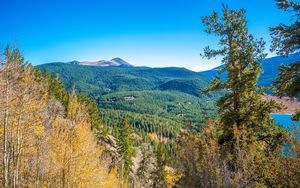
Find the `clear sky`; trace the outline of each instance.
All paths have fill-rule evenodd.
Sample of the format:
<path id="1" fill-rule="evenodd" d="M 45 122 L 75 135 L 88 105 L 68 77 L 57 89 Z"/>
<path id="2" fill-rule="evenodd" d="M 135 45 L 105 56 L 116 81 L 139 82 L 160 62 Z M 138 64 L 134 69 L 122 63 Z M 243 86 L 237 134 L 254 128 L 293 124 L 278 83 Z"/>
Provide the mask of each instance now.
<path id="1" fill-rule="evenodd" d="M 274 0 L 149 0 L 17 0 L 0 0 L 0 43 L 1 49 L 9 42 L 20 48 L 27 61 L 35 65 L 51 62 L 65 62 L 75 60 L 88 60 L 92 61 L 119 57 L 137 66 L 163 67 L 169 66 L 184 67 L 197 71 L 209 69 L 219 65 L 219 59 L 208 61 L 199 56 L 204 46 L 217 44 L 216 38 L 203 32 L 200 16 L 208 15 L 214 10 L 220 10 L 222 2 L 235 9 L 245 8 L 250 32 L 256 37 L 263 37 L 269 46 L 270 40 L 268 28 L 281 22 L 288 23 L 289 18 L 287 14 L 277 8 Z M 269 56 L 275 56 L 268 51 Z"/>

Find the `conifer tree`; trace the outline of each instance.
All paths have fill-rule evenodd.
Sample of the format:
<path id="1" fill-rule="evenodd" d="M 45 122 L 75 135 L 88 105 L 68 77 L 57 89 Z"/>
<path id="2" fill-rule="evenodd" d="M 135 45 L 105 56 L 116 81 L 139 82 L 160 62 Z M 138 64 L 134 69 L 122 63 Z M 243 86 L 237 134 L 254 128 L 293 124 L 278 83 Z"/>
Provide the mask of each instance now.
<path id="1" fill-rule="evenodd" d="M 68 99 L 68 95 L 63 83 L 60 76 L 58 75 L 57 75 L 54 77 L 52 77 L 46 70 L 44 73 L 44 77 L 48 80 L 49 84 L 49 89 L 48 94 L 49 92 L 49 97 L 53 97 L 62 103 L 65 108 L 67 105 Z"/>
<path id="2" fill-rule="evenodd" d="M 300 62 L 295 62 L 297 63 L 292 63 L 286 66 L 282 65 L 279 68 L 280 71 L 274 83 L 277 87 L 276 92 L 277 95 L 282 96 L 295 97 L 299 99 L 300 99 Z"/>
<path id="3" fill-rule="evenodd" d="M 121 165 L 121 174 L 122 178 L 125 182 L 129 180 L 129 175 L 131 171 L 132 162 L 132 158 L 134 155 L 134 151 L 132 146 L 132 142 L 130 138 L 130 135 L 132 131 L 130 126 L 128 122 L 127 116 L 124 116 L 120 125 L 118 132 L 118 137 L 117 142 L 118 148 L 118 152 L 122 158 Z"/>
<path id="4" fill-rule="evenodd" d="M 279 8 L 283 10 L 292 14 L 290 21 L 294 21 L 291 25 L 287 25 L 282 23 L 277 26 L 271 27 L 270 30 L 272 38 L 272 44 L 271 51 L 277 51 L 277 54 L 287 56 L 292 53 L 299 52 L 300 48 L 300 2 L 296 2 L 291 0 L 277 0 L 277 4 Z M 281 96 L 297 97 L 299 101 L 300 95 L 300 62 L 295 62 L 286 66 L 282 65 L 279 68 L 280 72 L 274 84 L 276 88 L 276 95 Z M 300 120 L 300 108 L 294 115 L 294 120 Z"/>
<path id="5" fill-rule="evenodd" d="M 261 60 L 267 55 L 263 53 L 265 43 L 262 39 L 256 40 L 248 32 L 244 8 L 238 11 L 234 10 L 230 10 L 223 4 L 222 16 L 215 12 L 210 16 L 202 17 L 202 21 L 208 34 L 214 34 L 220 38 L 219 44 L 221 49 L 213 50 L 209 46 L 204 49 L 203 57 L 211 58 L 219 55 L 223 57 L 224 68 L 221 69 L 218 76 L 211 81 L 211 86 L 205 89 L 206 92 L 213 91 L 225 91 L 225 95 L 219 99 L 217 103 L 220 119 L 222 126 L 222 134 L 219 140 L 220 144 L 222 144 L 229 161 L 233 162 L 231 167 L 234 168 L 236 139 L 235 129 L 244 133 L 240 139 L 241 145 L 258 141 L 262 141 L 268 145 L 267 151 L 274 151 L 283 140 L 283 134 L 282 130 L 276 126 L 270 116 L 271 112 L 278 107 L 275 101 L 268 101 L 262 100 L 260 90 L 257 86 L 257 82 L 261 71 Z M 227 79 L 223 82 L 219 75 L 225 72 L 227 73 Z"/>
<path id="6" fill-rule="evenodd" d="M 100 112 L 98 107 L 96 101 L 93 100 L 84 95 L 85 94 L 80 93 L 78 97 L 79 98 L 79 102 L 86 107 L 89 116 L 89 120 L 92 126 L 91 128 L 101 129 L 100 128 L 101 123 L 100 116 Z"/>
<path id="7" fill-rule="evenodd" d="M 290 21 L 292 23 L 291 25 L 287 25 L 281 22 L 278 26 L 274 26 L 270 28 L 270 30 L 272 38 L 272 42 L 271 51 L 277 51 L 277 54 L 286 56 L 297 51 L 299 51 L 300 47 L 300 2 L 297 2 L 293 0 L 276 0 L 278 8 L 279 8 L 283 10 L 292 14 Z"/>
<path id="8" fill-rule="evenodd" d="M 165 176 L 166 157 L 166 152 L 163 144 L 161 143 L 160 142 L 157 146 L 156 153 L 157 166 L 155 171 L 154 174 L 154 182 L 153 187 L 156 188 L 166 187 Z"/>

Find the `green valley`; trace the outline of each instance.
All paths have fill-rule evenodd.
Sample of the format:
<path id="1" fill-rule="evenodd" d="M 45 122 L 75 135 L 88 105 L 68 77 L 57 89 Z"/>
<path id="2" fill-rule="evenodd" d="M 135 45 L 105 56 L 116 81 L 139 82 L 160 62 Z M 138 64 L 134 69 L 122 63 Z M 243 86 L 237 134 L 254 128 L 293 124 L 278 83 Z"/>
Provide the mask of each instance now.
<path id="1" fill-rule="evenodd" d="M 113 127 L 125 113 L 129 118 L 129 120 L 133 126 L 141 125 L 138 128 L 146 132 L 152 132 L 157 127 L 162 127 L 162 132 L 172 132 L 169 137 L 178 134 L 180 126 L 188 125 L 197 130 L 204 126 L 207 119 L 216 117 L 215 102 L 217 94 L 201 94 L 199 90 L 209 85 L 209 80 L 197 73 L 184 68 L 174 68 L 176 67 L 164 68 L 132 67 L 113 67 L 85 66 L 73 64 L 61 63 L 50 63 L 38 66 L 41 70 L 46 70 L 53 75 L 60 75 L 64 84 L 69 91 L 74 87 L 80 92 L 94 99 L 97 103 L 101 110 L 103 123 Z"/>

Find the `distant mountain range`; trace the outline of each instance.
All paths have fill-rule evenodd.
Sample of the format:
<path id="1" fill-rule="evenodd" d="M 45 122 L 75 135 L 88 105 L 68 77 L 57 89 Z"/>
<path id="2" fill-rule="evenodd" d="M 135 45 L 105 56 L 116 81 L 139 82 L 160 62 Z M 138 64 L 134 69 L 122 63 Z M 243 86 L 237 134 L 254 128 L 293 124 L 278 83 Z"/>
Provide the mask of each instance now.
<path id="1" fill-rule="evenodd" d="M 69 63 L 48 63 L 50 64 L 38 65 L 42 69 L 47 69 L 52 75 L 60 74 L 67 88 L 70 89 L 75 85 L 78 90 L 91 94 L 97 93 L 97 94 L 104 94 L 121 91 L 126 91 L 157 90 L 173 90 L 198 96 L 200 88 L 209 85 L 209 80 L 205 77 L 200 75 L 196 72 L 183 68 L 170 67 L 164 68 L 134 67 L 129 68 L 122 66 L 79 66 L 87 64 Z"/>
<path id="2" fill-rule="evenodd" d="M 292 54 L 288 57 L 278 56 L 273 57 L 264 59 L 262 64 L 263 72 L 260 77 L 259 80 L 258 85 L 261 86 L 270 86 L 275 79 L 279 71 L 278 69 L 280 65 L 286 65 L 293 62 L 300 62 L 300 51 L 296 53 Z M 206 71 L 199 72 L 199 74 L 208 78 L 209 79 L 214 78 L 212 77 L 216 76 L 217 72 L 225 66 L 221 65 L 210 70 Z M 222 80 L 226 78 L 226 73 L 225 73 L 220 76 Z"/>
<path id="3" fill-rule="evenodd" d="M 61 75 L 67 88 L 71 88 L 75 84 L 79 90 L 88 92 L 89 94 L 94 93 L 101 93 L 105 94 L 120 91 L 130 91 L 155 89 L 163 91 L 166 90 L 173 90 L 178 91 L 196 96 L 199 96 L 199 90 L 203 87 L 207 86 L 210 79 L 215 76 L 220 69 L 224 67 L 224 65 L 222 65 L 207 71 L 198 72 L 194 72 L 187 69 L 171 67 L 161 68 L 136 67 L 120 58 L 115 58 L 111 60 L 89 61 L 73 61 L 66 63 L 51 63 L 38 66 L 43 69 L 48 69 L 50 73 Z M 259 80 L 259 86 L 270 86 L 279 72 L 278 67 L 282 64 L 286 65 L 292 62 L 300 61 L 300 51 L 287 57 L 278 56 L 270 58 L 264 59 L 262 64 L 263 72 Z M 221 79 L 226 79 L 226 73 L 221 75 Z M 77 66 L 79 65 L 86 65 L 84 66 Z"/>
<path id="4" fill-rule="evenodd" d="M 60 74 L 66 87 L 70 91 L 74 85 L 78 91 L 86 94 L 96 100 L 103 112 L 112 116 L 110 119 L 118 119 L 120 114 L 124 113 L 131 116 L 134 116 L 133 121 L 139 116 L 144 122 L 151 123 L 148 119 L 143 118 L 145 114 L 158 118 L 165 119 L 160 123 L 164 126 L 168 125 L 170 120 L 179 123 L 189 121 L 197 123 L 203 121 L 202 116 L 196 115 L 204 112 L 209 117 L 213 117 L 215 113 L 214 99 L 217 94 L 201 95 L 200 92 L 201 88 L 208 86 L 209 80 L 205 77 L 200 75 L 196 72 L 183 68 L 170 67 L 164 68 L 135 67 L 109 66 L 83 66 L 76 63 L 51 63 L 37 66 L 43 70 L 46 69 L 53 75 Z"/>
<path id="5" fill-rule="evenodd" d="M 110 66 L 117 67 L 134 67 L 134 66 L 124 60 L 120 58 L 115 58 L 111 60 L 89 61 L 79 61 L 75 60 L 70 62 L 66 62 L 69 64 L 84 65 L 89 66 L 97 66 L 106 67 Z"/>
<path id="6" fill-rule="evenodd" d="M 264 59 L 262 64 L 263 72 L 260 77 L 259 80 L 258 85 L 261 86 L 270 86 L 275 79 L 279 71 L 278 69 L 281 64 L 286 65 L 290 63 L 300 61 L 300 52 L 295 53 L 287 57 L 279 56 Z M 115 58 L 111 60 L 88 61 L 80 61 L 74 60 L 76 61 L 67 62 L 67 64 L 80 65 L 90 66 L 107 67 L 124 67 L 131 68 L 135 67 L 135 66 L 131 64 L 120 58 Z M 198 72 L 198 74 L 199 74 L 205 77 L 210 80 L 211 78 L 215 77 L 217 73 L 220 69 L 224 67 L 224 65 L 221 65 L 210 70 Z M 176 81 L 172 80 L 171 81 L 159 87 L 161 90 L 161 87 L 170 89 L 174 87 L 175 85 L 177 89 L 179 85 L 183 86 L 186 84 L 181 81 L 175 80 Z M 221 79 L 225 80 L 226 76 L 226 73 L 225 73 L 221 75 Z"/>
<path id="7" fill-rule="evenodd" d="M 170 67 L 162 68 L 135 67 L 120 58 L 116 58 L 109 61 L 104 60 L 93 62 L 84 62 L 74 61 L 66 63 L 51 63 L 37 66 L 42 69 L 46 69 L 53 75 L 60 74 L 65 85 L 69 91 L 74 85 L 78 91 L 86 94 L 96 100 L 100 107 L 104 109 L 108 116 L 115 118 L 119 118 L 119 113 L 128 113 L 134 120 L 138 117 L 143 117 L 145 113 L 156 118 L 163 118 L 161 124 L 165 125 L 170 121 L 174 121 L 178 123 L 189 121 L 196 123 L 203 121 L 203 117 L 199 114 L 205 113 L 208 117 L 214 117 L 216 113 L 214 102 L 222 93 L 212 93 L 208 95 L 199 94 L 201 89 L 209 85 L 209 81 L 224 65 L 220 66 L 208 71 L 196 72 L 183 68 Z M 291 62 L 300 61 L 300 52 L 286 57 L 273 57 L 264 60 L 262 65 L 264 72 L 260 78 L 259 85 L 265 86 L 269 86 L 276 77 L 278 73 L 278 66 L 282 64 L 287 64 Z M 222 78 L 226 79 L 226 74 L 222 74 Z"/>

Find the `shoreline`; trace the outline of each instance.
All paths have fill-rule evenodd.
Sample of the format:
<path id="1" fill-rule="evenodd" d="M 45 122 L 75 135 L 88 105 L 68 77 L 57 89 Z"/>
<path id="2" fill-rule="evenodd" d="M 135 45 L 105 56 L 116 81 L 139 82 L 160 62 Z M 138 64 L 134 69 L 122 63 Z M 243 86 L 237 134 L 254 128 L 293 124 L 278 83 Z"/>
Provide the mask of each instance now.
<path id="1" fill-rule="evenodd" d="M 282 109 L 278 110 L 271 114 L 286 114 L 291 115 L 295 113 L 297 109 L 300 109 L 300 101 L 287 97 L 280 97 L 268 95 L 265 95 L 261 97 L 266 100 L 273 100 L 282 105 Z"/>
<path id="2" fill-rule="evenodd" d="M 294 114 L 288 113 L 283 113 L 278 112 L 274 113 L 271 113 L 272 116 L 273 114 L 276 115 L 288 115 L 292 116 Z"/>

